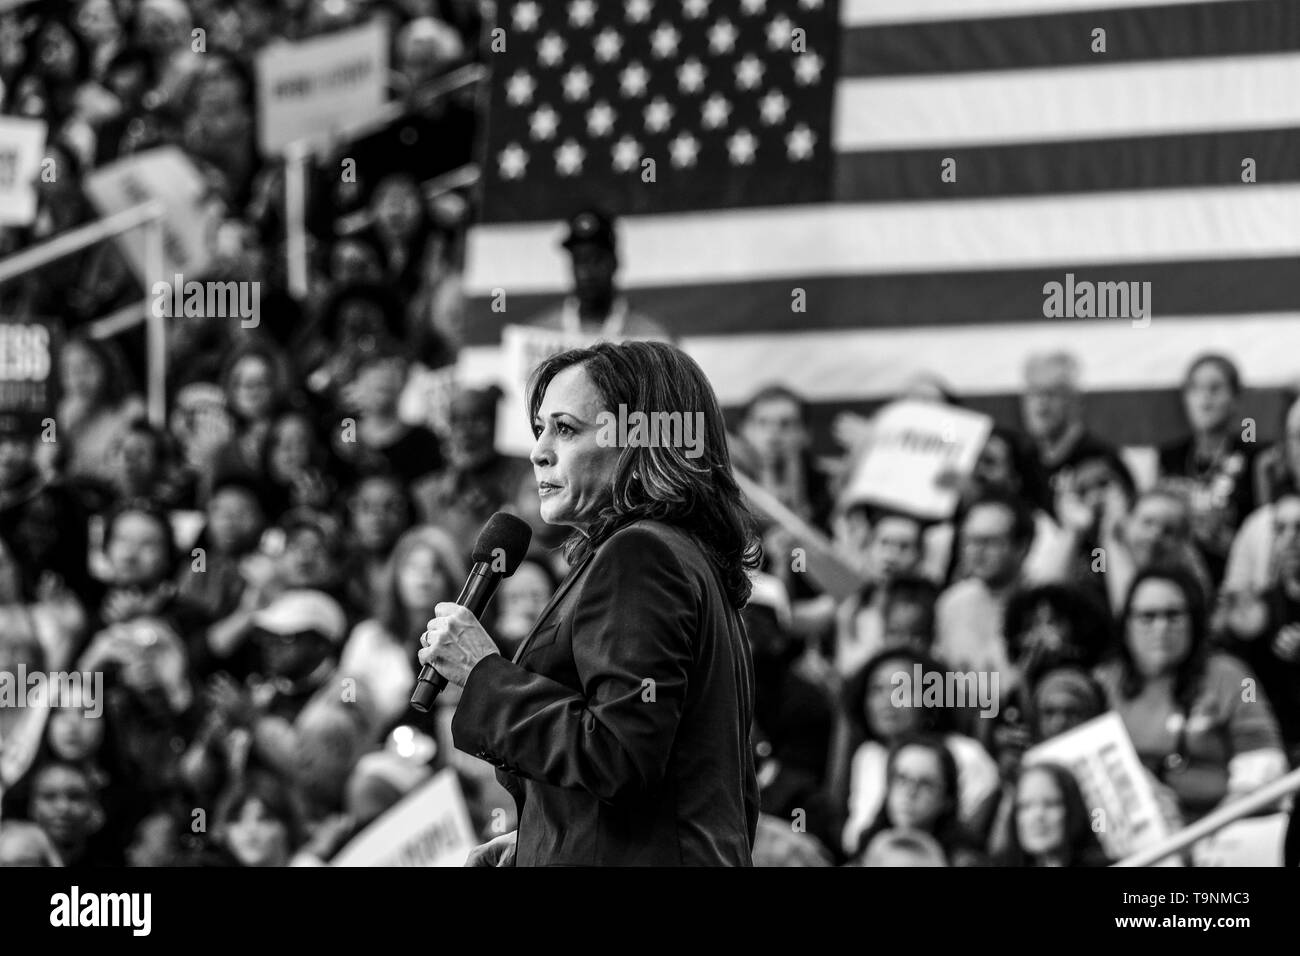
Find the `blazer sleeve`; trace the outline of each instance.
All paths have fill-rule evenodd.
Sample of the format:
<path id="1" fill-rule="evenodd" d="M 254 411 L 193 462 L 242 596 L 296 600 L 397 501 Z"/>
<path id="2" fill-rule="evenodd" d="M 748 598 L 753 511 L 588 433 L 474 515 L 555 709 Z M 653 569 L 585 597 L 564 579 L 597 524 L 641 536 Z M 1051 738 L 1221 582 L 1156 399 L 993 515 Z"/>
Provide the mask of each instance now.
<path id="1" fill-rule="evenodd" d="M 698 587 L 671 546 L 653 531 L 633 526 L 613 535 L 593 558 L 572 617 L 572 652 L 581 687 L 579 691 L 492 654 L 471 670 L 451 726 L 456 747 L 496 763 L 505 770 L 546 784 L 584 790 L 610 803 L 656 787 L 663 779 L 686 695 L 700 595 Z"/>

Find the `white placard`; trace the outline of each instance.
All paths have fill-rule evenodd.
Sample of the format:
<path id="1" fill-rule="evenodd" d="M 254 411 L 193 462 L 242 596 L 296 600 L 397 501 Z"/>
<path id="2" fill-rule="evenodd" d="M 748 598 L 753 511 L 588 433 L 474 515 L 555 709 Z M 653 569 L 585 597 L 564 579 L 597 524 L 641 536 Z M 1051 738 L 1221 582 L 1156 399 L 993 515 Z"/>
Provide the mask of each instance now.
<path id="1" fill-rule="evenodd" d="M 536 442 L 529 426 L 525 404 L 527 383 L 530 373 L 546 358 L 571 348 L 585 347 L 601 340 L 601 336 L 569 331 L 511 324 L 503 329 L 501 350 L 503 374 L 499 382 L 503 393 L 497 416 L 496 445 L 501 454 L 528 456 Z"/>
<path id="2" fill-rule="evenodd" d="M 290 143 L 300 140 L 325 141 L 335 129 L 344 129 L 378 115 L 387 98 L 386 92 L 389 64 L 388 28 L 378 20 L 362 26 L 296 43 L 272 43 L 259 52 L 256 61 L 259 118 L 258 139 L 263 154 L 280 155 Z"/>
<path id="3" fill-rule="evenodd" d="M 44 120 L 0 116 L 0 226 L 29 226 L 35 218 L 37 203 L 35 183 L 40 173 L 47 132 L 47 124 Z"/>
<path id="4" fill-rule="evenodd" d="M 992 419 L 987 415 L 942 404 L 902 400 L 881 408 L 874 417 L 871 443 L 854 470 L 844 494 L 845 504 L 868 503 L 900 511 L 925 519 L 945 520 L 953 516 L 959 499 L 958 480 L 971 473 L 992 429 Z"/>
<path id="5" fill-rule="evenodd" d="M 330 863 L 334 866 L 386 866 L 452 867 L 462 866 L 477 842 L 455 772 L 449 768 L 439 773 L 384 814 L 348 843 Z"/>
<path id="6" fill-rule="evenodd" d="M 1280 867 L 1284 865 L 1284 842 L 1290 815 L 1286 813 L 1274 813 L 1263 816 L 1241 819 L 1193 845 L 1191 849 L 1194 865 L 1198 867 Z"/>
<path id="7" fill-rule="evenodd" d="M 1106 853 L 1114 860 L 1119 860 L 1162 840 L 1170 834 L 1147 773 L 1142 765 L 1120 716 L 1113 710 L 1028 750 L 1023 757 L 1024 764 L 1049 761 L 1070 769 L 1079 785 L 1092 823 L 1101 822 L 1097 835 Z"/>
<path id="8" fill-rule="evenodd" d="M 134 229 L 117 238 L 131 265 L 148 287 L 158 281 L 171 282 L 177 273 L 193 279 L 198 279 L 210 263 L 215 223 L 205 201 L 207 184 L 190 159 L 178 147 L 166 146 L 126 157 L 90 173 L 84 186 L 92 203 L 101 215 L 110 215 L 152 200 L 159 200 L 164 205 L 163 275 L 148 275 L 143 229 Z"/>

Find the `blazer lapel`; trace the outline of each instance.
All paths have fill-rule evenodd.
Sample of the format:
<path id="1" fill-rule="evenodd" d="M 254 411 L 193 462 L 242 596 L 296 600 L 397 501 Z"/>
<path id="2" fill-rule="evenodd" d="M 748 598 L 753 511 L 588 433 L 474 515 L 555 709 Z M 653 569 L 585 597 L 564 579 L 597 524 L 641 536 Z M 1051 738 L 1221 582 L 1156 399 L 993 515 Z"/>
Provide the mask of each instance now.
<path id="1" fill-rule="evenodd" d="M 512 661 L 517 663 L 520 659 L 537 633 L 547 621 L 555 607 L 581 576 L 594 555 L 594 550 L 587 554 L 579 564 L 571 569 L 550 599 L 513 656 Z"/>

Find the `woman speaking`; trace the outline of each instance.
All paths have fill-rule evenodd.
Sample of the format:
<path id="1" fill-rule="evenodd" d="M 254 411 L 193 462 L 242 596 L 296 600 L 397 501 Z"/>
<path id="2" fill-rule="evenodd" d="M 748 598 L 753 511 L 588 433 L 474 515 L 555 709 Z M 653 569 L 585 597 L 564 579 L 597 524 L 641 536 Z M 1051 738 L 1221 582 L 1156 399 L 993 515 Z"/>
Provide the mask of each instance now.
<path id="1" fill-rule="evenodd" d="M 438 604 L 418 657 L 464 689 L 451 727 L 456 747 L 490 762 L 519 805 L 519 828 L 473 851 L 469 865 L 749 865 L 758 816 L 758 791 L 749 736 L 753 707 L 752 662 L 739 611 L 750 595 L 749 569 L 758 565 L 759 547 L 731 468 L 723 418 L 711 386 L 696 363 L 673 346 L 655 342 L 631 342 L 571 350 L 544 361 L 529 379 L 528 407 L 536 442 L 531 454 L 544 521 L 573 528 L 566 551 L 571 570 L 511 660 L 502 657 L 473 614 L 457 604 Z"/>

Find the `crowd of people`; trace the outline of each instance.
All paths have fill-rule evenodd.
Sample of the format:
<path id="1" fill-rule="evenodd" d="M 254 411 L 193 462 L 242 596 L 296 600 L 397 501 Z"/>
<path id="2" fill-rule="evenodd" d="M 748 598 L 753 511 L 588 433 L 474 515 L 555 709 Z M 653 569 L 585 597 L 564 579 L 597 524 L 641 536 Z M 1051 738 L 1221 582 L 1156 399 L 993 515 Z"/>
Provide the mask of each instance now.
<path id="1" fill-rule="evenodd" d="M 1027 357 L 1019 429 L 995 425 L 970 475 L 960 477 L 958 506 L 949 521 L 926 521 L 858 499 L 846 478 L 872 443 L 873 421 L 848 414 L 834 425 L 845 454 L 821 464 L 811 454 L 804 402 L 778 385 L 755 395 L 739 431 L 748 464 L 785 503 L 824 531 L 866 583 L 843 601 L 822 593 L 790 557 L 797 541 L 778 525 L 765 535 L 772 584 L 756 591 L 751 626 L 760 681 L 758 723 L 768 750 L 765 811 L 806 822 L 806 834 L 769 843 L 775 858 L 875 865 L 1102 865 L 1110 858 L 1099 835 L 1106 825 L 1069 768 L 1050 761 L 1022 759 L 1028 750 L 1107 712 L 1120 716 L 1168 834 L 1286 774 L 1300 762 L 1300 579 L 1300 398 L 1291 405 L 1277 445 L 1261 449 L 1239 406 L 1243 383 L 1231 358 L 1207 352 L 1189 365 L 1181 391 L 1189 435 L 1159 448 L 1151 474 L 1136 475 L 1126 454 L 1087 429 L 1078 362 L 1064 351 Z M 998 713 L 974 700 L 942 700 L 922 708 L 899 705 L 900 675 L 998 675 Z M 962 404 L 939 381 L 921 374 L 899 397 L 948 405 Z M 1300 828 L 1289 827 L 1275 856 L 1300 863 Z M 1195 847 L 1174 860 L 1195 864 Z"/>
<path id="2" fill-rule="evenodd" d="M 502 586 L 484 622 L 503 654 L 512 654 L 565 574 L 563 532 L 541 523 L 531 463 L 494 446 L 499 390 L 460 388 L 443 404 L 433 381 L 456 360 L 465 322 L 457 263 L 473 197 L 453 190 L 427 196 L 423 183 L 470 160 L 476 118 L 471 93 L 421 99 L 427 82 L 476 57 L 480 11 L 468 0 L 44 0 L 0 12 L 0 113 L 46 119 L 57 176 L 40 182 L 34 223 L 0 230 L 0 258 L 95 218 L 82 185 L 89 170 L 159 145 L 178 145 L 204 176 L 215 224 L 212 278 L 261 283 L 261 322 L 255 327 L 212 315 L 168 324 L 167 426 L 148 422 L 142 385 L 148 373 L 142 330 L 103 340 L 88 333 L 94 320 L 140 298 L 128 262 L 111 243 L 68 257 L 0 287 L 0 315 L 61 322 L 53 435 L 29 414 L 0 414 L 0 672 L 102 674 L 103 697 L 95 706 L 0 706 L 0 864 L 270 866 L 327 864 L 351 838 L 442 769 L 456 774 L 479 838 L 513 828 L 516 807 L 487 764 L 451 746 L 452 686 L 427 716 L 409 709 L 420 637 L 438 602 L 455 600 L 478 528 L 497 509 L 519 513 L 535 529 L 529 557 Z M 848 415 L 836 424 L 834 468 L 816 458 L 802 398 L 779 385 L 759 388 L 735 422 L 736 465 L 829 538 L 864 586 L 840 601 L 789 560 L 797 541 L 780 524 L 760 523 L 767 561 L 744 613 L 757 677 L 754 741 L 763 807 L 754 859 L 765 865 L 1098 865 L 1108 862 L 1084 797 L 1068 769 L 1019 760 L 1026 749 L 1110 710 L 1122 717 L 1173 829 L 1277 777 L 1300 760 L 1300 402 L 1276 447 L 1261 449 L 1238 433 L 1239 372 L 1223 355 L 1198 359 L 1185 379 L 1188 438 L 1161 450 L 1158 482 L 1138 482 L 1117 449 L 1085 428 L 1078 367 L 1067 354 L 1029 360 L 1020 428 L 995 427 L 949 521 L 927 522 L 845 497 L 845 478 L 871 443 L 872 421 Z M 312 191 L 309 295 L 286 293 L 282 166 L 257 150 L 253 58 L 272 39 L 302 39 L 383 17 L 392 34 L 392 96 L 411 105 L 395 126 L 341 147 L 358 160 L 356 181 L 340 181 L 334 156 L 322 159 Z M 958 707 L 895 707 L 893 675 L 914 667 L 998 672 L 1003 700 L 994 719 Z M 570 225 L 580 320 L 602 320 L 615 306 L 612 226 L 589 215 Z M 939 381 L 922 376 L 904 396 L 960 405 Z"/>

